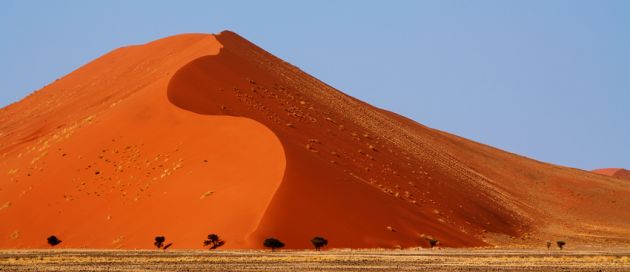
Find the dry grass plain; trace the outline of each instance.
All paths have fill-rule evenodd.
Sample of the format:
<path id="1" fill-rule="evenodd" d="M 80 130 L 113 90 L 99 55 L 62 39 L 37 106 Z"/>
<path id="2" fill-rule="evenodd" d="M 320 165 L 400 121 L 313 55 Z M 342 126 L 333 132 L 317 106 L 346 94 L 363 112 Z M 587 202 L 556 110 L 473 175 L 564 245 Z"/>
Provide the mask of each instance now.
<path id="1" fill-rule="evenodd" d="M 0 271 L 272 271 L 276 272 L 285 271 L 630 271 L 630 250 L 581 250 L 577 251 L 541 250 L 522 250 L 442 249 L 440 250 L 334 250 L 318 252 L 310 251 L 280 251 L 276 252 L 245 250 L 216 251 L 190 250 L 157 251 L 143 250 L 8 250 L 0 251 Z"/>

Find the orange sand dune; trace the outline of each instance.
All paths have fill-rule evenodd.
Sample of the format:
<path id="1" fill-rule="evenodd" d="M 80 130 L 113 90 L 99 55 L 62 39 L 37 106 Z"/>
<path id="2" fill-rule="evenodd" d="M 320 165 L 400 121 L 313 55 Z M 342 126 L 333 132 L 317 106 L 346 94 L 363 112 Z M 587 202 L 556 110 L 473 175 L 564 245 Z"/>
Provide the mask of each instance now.
<path id="1" fill-rule="evenodd" d="M 163 235 L 178 248 L 200 248 L 207 233 L 217 233 L 228 242 L 224 248 L 261 248 L 264 237 L 280 237 L 289 248 L 309 248 L 312 236 L 320 235 L 330 239 L 329 247 L 400 247 L 427 246 L 424 237 L 437 237 L 443 246 L 539 246 L 544 240 L 562 238 L 577 244 L 609 243 L 630 244 L 629 184 L 618 179 L 535 161 L 420 125 L 412 120 L 374 107 L 343 94 L 229 31 L 216 35 L 194 34 L 180 35 L 112 51 L 20 101 L 0 110 L 0 175 L 5 175 L 0 187 L 0 248 L 46 248 L 46 236 L 54 234 L 64 241 L 58 247 L 123 248 L 151 248 L 154 235 Z"/>
<path id="2" fill-rule="evenodd" d="M 592 171 L 592 172 L 604 175 L 615 177 L 622 179 L 630 180 L 630 171 L 622 168 L 606 168 L 602 169 L 597 169 Z"/>

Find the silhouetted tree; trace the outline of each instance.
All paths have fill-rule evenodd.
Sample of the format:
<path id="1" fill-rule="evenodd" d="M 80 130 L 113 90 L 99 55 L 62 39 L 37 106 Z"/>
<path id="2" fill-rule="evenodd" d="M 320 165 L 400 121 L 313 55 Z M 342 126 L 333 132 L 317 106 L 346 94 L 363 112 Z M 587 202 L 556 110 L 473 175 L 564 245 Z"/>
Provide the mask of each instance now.
<path id="1" fill-rule="evenodd" d="M 221 240 L 218 235 L 214 234 L 211 234 L 207 236 L 208 239 L 204 241 L 204 246 L 209 246 L 210 244 L 210 248 L 208 249 L 212 250 L 217 248 L 225 244 L 225 241 Z"/>
<path id="2" fill-rule="evenodd" d="M 326 246 L 327 246 L 328 242 L 324 237 L 321 237 L 317 236 L 319 237 L 314 237 L 311 241 L 316 250 L 316 251 L 320 251 L 320 248 Z"/>
<path id="3" fill-rule="evenodd" d="M 272 249 L 272 253 L 277 248 L 281 248 L 285 246 L 285 244 L 279 240 L 275 238 L 269 238 L 265 240 L 263 244 L 264 246 Z"/>
<path id="4" fill-rule="evenodd" d="M 156 236 L 155 238 L 154 245 L 158 248 L 162 248 L 164 246 L 165 238 L 164 236 Z"/>
<path id="5" fill-rule="evenodd" d="M 552 242 L 551 241 L 547 241 L 546 244 L 548 250 L 549 250 L 552 244 Z"/>
<path id="6" fill-rule="evenodd" d="M 439 244 L 439 240 L 438 240 L 434 238 L 426 238 L 427 242 L 428 241 L 430 248 L 433 248 Z"/>
<path id="7" fill-rule="evenodd" d="M 54 247 L 55 246 L 61 243 L 62 241 L 58 239 L 55 235 L 52 235 L 47 238 L 47 243 L 52 246 Z"/>
<path id="8" fill-rule="evenodd" d="M 566 244 L 564 241 L 560 240 L 556 242 L 557 246 L 562 250 L 563 248 Z"/>

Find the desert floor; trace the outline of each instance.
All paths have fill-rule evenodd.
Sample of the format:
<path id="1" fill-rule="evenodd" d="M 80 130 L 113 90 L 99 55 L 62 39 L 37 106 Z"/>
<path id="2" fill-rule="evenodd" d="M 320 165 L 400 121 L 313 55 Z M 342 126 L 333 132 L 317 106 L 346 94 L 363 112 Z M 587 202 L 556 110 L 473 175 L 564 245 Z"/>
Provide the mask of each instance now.
<path id="1" fill-rule="evenodd" d="M 175 250 L 171 251 L 125 250 L 6 250 L 0 251 L 0 271 L 276 271 L 459 271 L 630 271 L 630 250 L 549 250 L 488 250 L 452 249 L 424 250 L 334 250 L 318 252 L 310 251 L 279 251 L 275 252 L 263 251 L 205 251 L 199 250 L 193 251 Z"/>

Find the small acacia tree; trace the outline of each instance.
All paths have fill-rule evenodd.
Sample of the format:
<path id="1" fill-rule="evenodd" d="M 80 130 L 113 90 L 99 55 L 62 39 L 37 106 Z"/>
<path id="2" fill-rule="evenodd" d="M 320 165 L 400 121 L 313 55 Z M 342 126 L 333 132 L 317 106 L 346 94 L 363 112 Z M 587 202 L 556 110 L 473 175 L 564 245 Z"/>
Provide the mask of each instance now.
<path id="1" fill-rule="evenodd" d="M 47 243 L 51 246 L 53 247 L 61 243 L 62 241 L 58 239 L 55 235 L 52 235 L 47 238 Z"/>
<path id="2" fill-rule="evenodd" d="M 561 251 L 563 248 L 566 244 L 567 243 L 561 240 L 560 240 L 556 242 L 557 245 L 560 249 Z"/>
<path id="3" fill-rule="evenodd" d="M 156 236 L 154 240 L 154 245 L 159 249 L 167 250 L 169 248 L 173 245 L 173 243 L 169 243 L 165 245 L 165 237 L 163 236 Z"/>
<path id="4" fill-rule="evenodd" d="M 324 237 L 321 237 L 317 236 L 312 239 L 311 242 L 315 248 L 317 250 L 315 251 L 320 251 L 320 248 L 326 246 L 327 246 L 328 242 Z"/>
<path id="5" fill-rule="evenodd" d="M 264 240 L 263 246 L 268 247 L 266 248 L 271 248 L 273 253 L 275 250 L 275 249 L 284 247 L 285 245 L 284 243 L 279 240 L 275 238 L 266 238 L 268 239 Z"/>
<path id="6" fill-rule="evenodd" d="M 427 242 L 428 241 L 430 248 L 433 248 L 439 244 L 439 240 L 438 240 L 434 238 L 426 238 Z"/>
<path id="7" fill-rule="evenodd" d="M 204 246 L 210 246 L 210 248 L 208 249 L 212 250 L 217 248 L 225 244 L 225 241 L 221 240 L 217 234 L 211 234 L 207 236 L 207 240 L 204 240 Z"/>
<path id="8" fill-rule="evenodd" d="M 163 236 L 156 236 L 154 240 L 154 245 L 158 248 L 163 248 L 165 240 L 165 237 Z"/>

